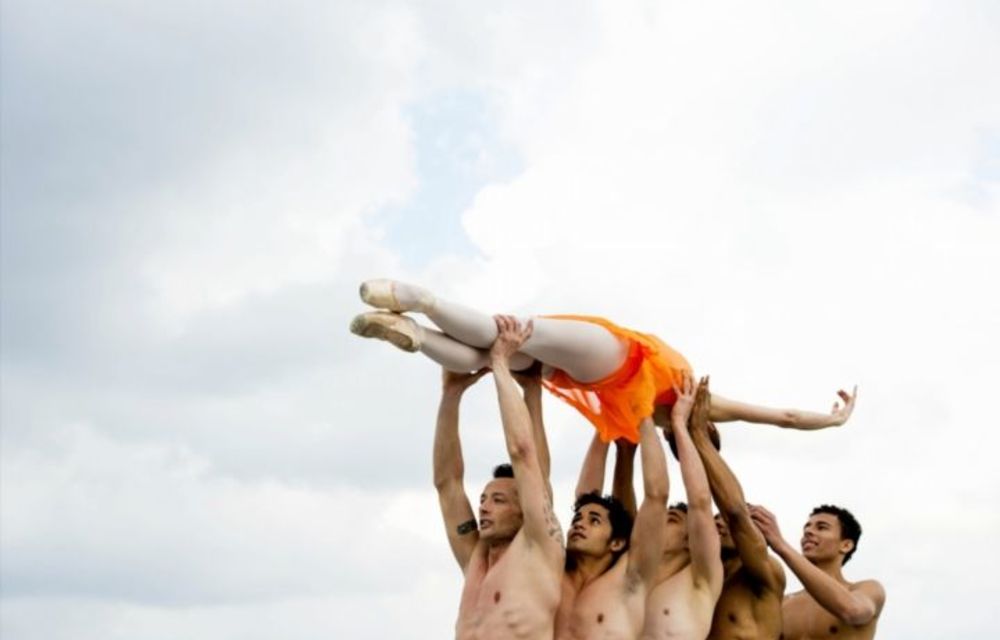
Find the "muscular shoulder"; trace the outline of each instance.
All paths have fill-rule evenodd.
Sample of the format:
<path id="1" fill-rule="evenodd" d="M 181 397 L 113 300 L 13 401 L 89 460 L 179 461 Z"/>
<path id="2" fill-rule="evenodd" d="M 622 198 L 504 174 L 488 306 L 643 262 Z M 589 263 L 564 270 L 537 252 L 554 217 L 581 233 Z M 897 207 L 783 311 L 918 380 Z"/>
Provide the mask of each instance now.
<path id="1" fill-rule="evenodd" d="M 886 595 L 884 587 L 879 581 L 872 579 L 868 579 L 852 583 L 849 587 L 852 592 L 857 592 L 867 596 L 872 599 L 878 609 L 880 609 L 885 600 Z"/>

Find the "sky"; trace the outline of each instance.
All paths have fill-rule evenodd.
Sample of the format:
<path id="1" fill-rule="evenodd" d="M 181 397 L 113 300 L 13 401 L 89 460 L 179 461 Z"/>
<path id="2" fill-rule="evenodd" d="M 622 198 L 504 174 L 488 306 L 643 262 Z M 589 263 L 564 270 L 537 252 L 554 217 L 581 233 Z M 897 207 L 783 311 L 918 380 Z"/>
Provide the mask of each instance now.
<path id="1" fill-rule="evenodd" d="M 1000 272 L 1000 8 L 991 1 L 698 3 L 640 1 L 411 3 L 393 0 L 261 2 L 3 0 L 0 43 L 0 634 L 7 640 L 437 638 L 451 635 L 462 581 L 447 546 L 430 477 L 431 438 L 441 378 L 430 361 L 348 333 L 350 318 L 364 310 L 356 286 L 367 277 L 398 277 L 487 312 L 596 314 L 659 336 L 681 351 L 722 396 L 827 411 L 838 388 L 860 385 L 856 413 L 845 427 L 809 433 L 737 424 L 722 425 L 723 452 L 751 501 L 769 506 L 793 542 L 811 507 L 828 501 L 850 507 L 865 530 L 846 577 L 877 578 L 888 592 L 879 638 L 987 639 L 1000 563 L 989 551 L 1000 536 L 1000 482 L 993 396 L 1000 373 L 996 273 Z M 474 497 L 505 450 L 489 378 L 468 392 L 461 415 L 468 490 Z M 545 399 L 557 510 L 565 525 L 590 427 L 567 406 Z M 671 499 L 684 497 L 674 463 Z"/>

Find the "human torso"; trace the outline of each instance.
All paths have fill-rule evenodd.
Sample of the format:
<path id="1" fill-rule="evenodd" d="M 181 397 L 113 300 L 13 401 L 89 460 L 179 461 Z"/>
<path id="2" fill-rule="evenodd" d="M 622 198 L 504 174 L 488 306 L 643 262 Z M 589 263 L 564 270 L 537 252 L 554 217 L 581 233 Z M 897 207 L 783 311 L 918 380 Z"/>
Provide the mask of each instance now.
<path id="1" fill-rule="evenodd" d="M 709 640 L 779 640 L 782 632 L 782 594 L 761 585 L 741 567 L 731 575 L 726 577 L 721 595 L 715 609 L 709 636 Z"/>
<path id="2" fill-rule="evenodd" d="M 519 533 L 499 560 L 490 567 L 486 547 L 482 542 L 467 565 L 456 630 L 456 640 L 486 640 L 516 638 L 548 640 L 553 637 L 554 618 L 560 597 L 561 566 L 550 558 L 544 557 L 542 547 L 530 545 Z"/>
<path id="3" fill-rule="evenodd" d="M 815 640 L 833 638 L 840 640 L 869 640 L 874 638 L 878 617 L 874 617 L 869 623 L 857 627 L 846 624 L 824 608 L 807 591 L 799 591 L 786 598 L 783 605 L 784 629 L 784 640 Z"/>
<path id="4" fill-rule="evenodd" d="M 690 564 L 659 582 L 650 592 L 647 598 L 643 629 L 641 636 L 642 640 L 660 640 L 669 638 L 702 640 L 708 635 L 718 594 L 706 587 L 701 589 L 695 587 Z"/>
<path id="5" fill-rule="evenodd" d="M 556 640 L 633 640 L 638 637 L 642 627 L 646 590 L 638 576 L 627 576 L 627 557 L 623 556 L 603 574 L 582 586 L 578 586 L 570 573 L 563 577 L 562 598 L 556 620 Z"/>

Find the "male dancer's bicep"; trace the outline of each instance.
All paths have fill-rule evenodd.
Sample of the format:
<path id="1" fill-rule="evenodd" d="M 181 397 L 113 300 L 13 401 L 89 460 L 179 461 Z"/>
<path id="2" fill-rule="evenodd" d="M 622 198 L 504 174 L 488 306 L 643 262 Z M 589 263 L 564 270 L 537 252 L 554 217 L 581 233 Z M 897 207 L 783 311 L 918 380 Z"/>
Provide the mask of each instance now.
<path id="1" fill-rule="evenodd" d="M 465 569 L 479 540 L 478 525 L 471 504 L 460 482 L 439 487 L 438 492 L 439 503 L 450 547 L 456 560 L 461 568 Z"/>

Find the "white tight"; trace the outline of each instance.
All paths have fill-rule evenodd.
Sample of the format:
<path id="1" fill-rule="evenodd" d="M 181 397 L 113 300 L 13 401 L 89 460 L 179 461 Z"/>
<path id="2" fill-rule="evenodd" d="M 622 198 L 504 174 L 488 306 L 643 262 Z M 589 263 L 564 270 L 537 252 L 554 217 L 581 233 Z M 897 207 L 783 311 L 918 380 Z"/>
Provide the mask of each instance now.
<path id="1" fill-rule="evenodd" d="M 533 317 L 533 333 L 510 364 L 513 370 L 526 369 L 536 359 L 551 367 L 563 370 L 572 378 L 581 382 L 593 382 L 609 376 L 620 367 L 628 354 L 628 345 L 603 327 L 587 322 L 565 319 Z M 421 352 L 448 369 L 458 371 L 474 371 L 488 364 L 488 350 L 497 337 L 496 324 L 491 316 L 445 300 L 436 300 L 423 311 L 444 333 L 423 326 Z M 397 287 L 411 287 L 398 282 Z"/>

